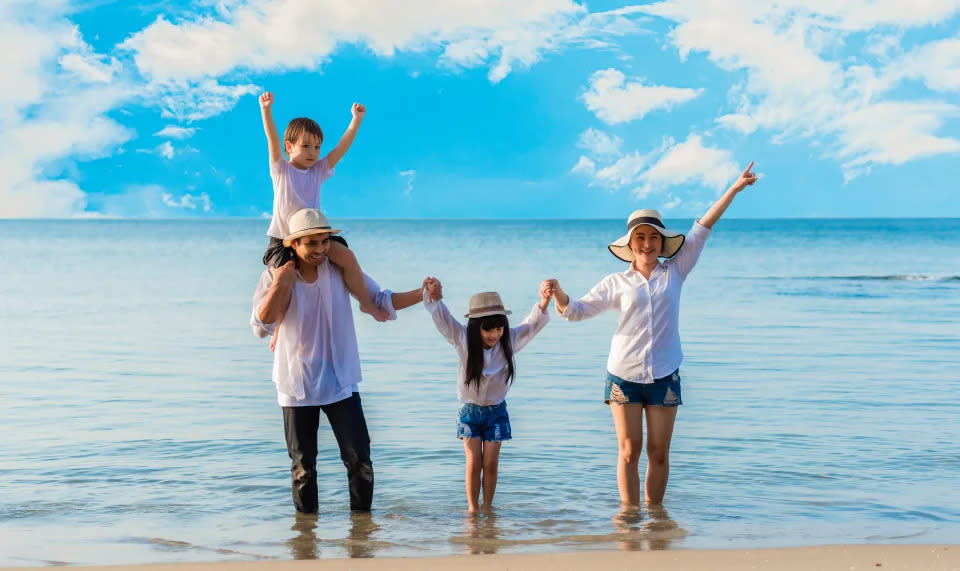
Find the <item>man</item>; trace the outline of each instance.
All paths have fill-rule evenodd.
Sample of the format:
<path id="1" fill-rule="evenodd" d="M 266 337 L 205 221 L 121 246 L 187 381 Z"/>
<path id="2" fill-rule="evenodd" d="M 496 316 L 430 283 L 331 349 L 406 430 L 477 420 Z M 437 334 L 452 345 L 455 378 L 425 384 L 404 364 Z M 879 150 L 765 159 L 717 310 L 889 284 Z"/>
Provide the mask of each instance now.
<path id="1" fill-rule="evenodd" d="M 273 376 L 282 410 L 288 453 L 291 459 L 293 501 L 298 512 L 315 514 L 318 509 L 316 461 L 319 419 L 321 411 L 327 416 L 339 446 L 342 460 L 347 470 L 351 511 L 369 511 L 372 501 L 374 476 L 370 453 L 370 441 L 357 386 L 361 381 L 360 362 L 349 294 L 341 270 L 326 258 L 332 240 L 342 240 L 319 209 L 302 209 L 292 216 L 284 243 L 296 256 L 279 268 L 269 268 L 263 272 L 253 299 L 253 310 L 250 322 L 257 337 L 275 336 Z M 422 300 L 421 287 L 401 294 L 383 290 L 368 276 L 364 276 L 368 291 L 378 307 L 389 313 L 389 319 L 396 319 L 396 310 L 408 307 Z"/>

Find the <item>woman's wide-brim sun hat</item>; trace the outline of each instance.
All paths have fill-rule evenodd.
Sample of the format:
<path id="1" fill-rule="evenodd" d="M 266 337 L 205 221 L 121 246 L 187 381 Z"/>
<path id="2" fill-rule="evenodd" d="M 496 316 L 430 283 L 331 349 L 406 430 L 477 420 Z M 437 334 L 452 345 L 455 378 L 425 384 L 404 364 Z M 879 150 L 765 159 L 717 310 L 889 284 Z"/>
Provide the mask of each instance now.
<path id="1" fill-rule="evenodd" d="M 626 233 L 608 246 L 609 251 L 620 260 L 631 263 L 635 258 L 630 247 L 630 237 L 636 227 L 642 225 L 649 225 L 658 231 L 663 237 L 661 251 L 658 257 L 670 258 L 676 254 L 684 243 L 685 237 L 682 233 L 666 229 L 662 217 L 658 211 L 651 209 L 642 209 L 635 211 L 628 216 Z"/>
<path id="2" fill-rule="evenodd" d="M 310 235 L 327 233 L 334 234 L 341 232 L 341 230 L 331 228 L 329 222 L 323 213 L 318 210 L 309 208 L 300 210 L 290 217 L 289 228 L 290 232 L 283 241 L 284 246 L 290 247 L 293 241 L 299 238 Z"/>
<path id="3" fill-rule="evenodd" d="M 469 303 L 469 310 L 465 317 L 470 318 L 477 318 L 495 315 L 510 315 L 511 311 L 505 309 L 500 296 L 497 292 L 481 292 L 471 296 Z"/>

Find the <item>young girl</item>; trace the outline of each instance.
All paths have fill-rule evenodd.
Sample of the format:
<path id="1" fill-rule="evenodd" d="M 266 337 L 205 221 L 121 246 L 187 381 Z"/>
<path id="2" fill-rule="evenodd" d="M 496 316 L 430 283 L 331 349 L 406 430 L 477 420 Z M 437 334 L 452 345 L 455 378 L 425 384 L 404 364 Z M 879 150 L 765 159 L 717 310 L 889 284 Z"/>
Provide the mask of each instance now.
<path id="1" fill-rule="evenodd" d="M 553 281 L 545 280 L 540 287 L 540 302 L 534 305 L 530 313 L 519 326 L 510 328 L 507 317 L 511 312 L 504 309 L 500 296 L 495 292 L 486 292 L 473 295 L 470 300 L 466 327 L 455 319 L 442 301 L 442 285 L 437 279 L 427 279 L 423 297 L 425 305 L 439 331 L 455 348 L 459 357 L 458 380 L 458 399 L 461 404 L 458 422 L 458 437 L 463 440 L 466 460 L 465 483 L 469 513 L 478 511 L 478 496 L 482 486 L 484 510 L 491 507 L 496 487 L 501 443 L 511 438 L 511 429 L 505 399 L 515 373 L 513 354 L 523 348 L 550 321 L 546 309 L 553 294 Z"/>

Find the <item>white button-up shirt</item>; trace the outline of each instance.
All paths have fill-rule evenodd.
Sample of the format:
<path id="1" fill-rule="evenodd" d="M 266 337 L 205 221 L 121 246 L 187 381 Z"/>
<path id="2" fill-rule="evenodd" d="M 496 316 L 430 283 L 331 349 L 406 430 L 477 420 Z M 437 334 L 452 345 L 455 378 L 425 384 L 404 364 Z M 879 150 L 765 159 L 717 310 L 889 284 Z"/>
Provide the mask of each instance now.
<path id="1" fill-rule="evenodd" d="M 269 269 L 263 271 L 253 298 L 253 309 L 250 321 L 254 334 L 261 338 L 276 334 L 272 377 L 278 393 L 278 401 L 281 406 L 315 406 L 328 404 L 348 398 L 362 380 L 359 354 L 351 307 L 350 295 L 343 281 L 341 270 L 327 260 L 317 267 L 318 277 L 313 283 L 305 282 L 299 273 L 286 311 L 279 323 L 264 324 L 258 317 L 259 310 L 273 282 L 273 276 Z M 377 306 L 388 311 L 390 319 L 397 319 L 392 303 L 392 292 L 381 289 L 370 277 L 365 275 L 367 289 Z"/>
<path id="2" fill-rule="evenodd" d="M 430 313 L 437 328 L 447 341 L 455 347 L 459 359 L 458 376 L 458 399 L 460 403 L 469 403 L 483 406 L 500 404 L 504 401 L 510 386 L 507 381 L 508 369 L 506 358 L 500 342 L 489 349 L 484 349 L 484 359 L 482 376 L 478 383 L 475 378 L 468 387 L 466 381 L 467 346 L 466 327 L 454 318 L 442 301 L 430 299 L 424 289 L 424 306 Z M 510 328 L 509 332 L 513 353 L 519 352 L 538 334 L 549 321 L 549 315 L 535 304 L 529 314 L 518 326 Z"/>
<path id="3" fill-rule="evenodd" d="M 631 382 L 651 383 L 656 379 L 669 375 L 679 367 L 683 358 L 679 333 L 679 304 L 683 282 L 696 263 L 710 233 L 709 229 L 695 222 L 678 253 L 672 258 L 658 263 L 651 273 L 649 280 L 631 266 L 626 271 L 609 275 L 578 300 L 571 300 L 562 316 L 570 321 L 578 321 L 592 317 L 606 310 L 616 310 L 619 314 L 619 322 L 611 342 L 607 368 L 610 373 Z"/>

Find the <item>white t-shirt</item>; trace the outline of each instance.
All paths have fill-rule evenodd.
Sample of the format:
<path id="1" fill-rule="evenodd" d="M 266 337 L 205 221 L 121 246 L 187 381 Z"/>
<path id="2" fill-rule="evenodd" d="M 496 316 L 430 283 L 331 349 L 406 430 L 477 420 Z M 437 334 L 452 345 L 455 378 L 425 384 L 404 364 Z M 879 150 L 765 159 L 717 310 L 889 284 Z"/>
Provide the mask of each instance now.
<path id="1" fill-rule="evenodd" d="M 324 181 L 334 174 L 334 169 L 330 168 L 326 157 L 322 158 L 309 169 L 301 170 L 289 163 L 282 157 L 270 164 L 270 172 L 273 183 L 274 194 L 273 213 L 271 223 L 267 232 L 268 236 L 283 239 L 289 234 L 289 220 L 294 213 L 305 208 L 320 209 L 320 187 Z"/>

